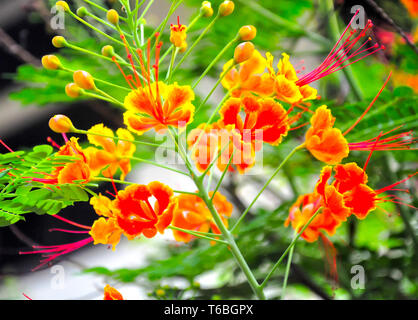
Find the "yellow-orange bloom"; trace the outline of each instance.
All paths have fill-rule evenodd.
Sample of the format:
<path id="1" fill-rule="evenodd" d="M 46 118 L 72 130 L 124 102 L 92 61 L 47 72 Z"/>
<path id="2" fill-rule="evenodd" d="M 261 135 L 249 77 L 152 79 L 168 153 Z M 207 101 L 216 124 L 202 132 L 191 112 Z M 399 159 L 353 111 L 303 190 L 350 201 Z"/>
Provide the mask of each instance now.
<path id="1" fill-rule="evenodd" d="M 140 87 L 132 91 L 126 96 L 124 104 L 127 110 L 124 114 L 124 121 L 128 129 L 138 134 L 142 134 L 147 131 L 153 128 L 158 132 L 160 130 L 165 130 L 168 126 L 183 127 L 192 121 L 195 108 L 192 102 L 195 96 L 193 91 L 190 86 L 180 86 L 176 83 L 167 85 L 162 82 L 152 83 L 150 87 Z"/>
<path id="2" fill-rule="evenodd" d="M 418 17 L 418 1 L 414 0 L 401 0 L 402 4 L 406 7 L 411 17 L 414 18 Z"/>
<path id="3" fill-rule="evenodd" d="M 177 202 L 173 196 L 173 191 L 167 186 L 155 180 L 147 185 L 130 185 L 125 190 L 119 191 L 117 196 L 113 203 L 117 211 L 117 225 L 121 228 L 128 239 L 132 239 L 142 234 L 148 238 L 154 237 L 157 232 L 162 233 L 172 221 L 173 213 L 177 206 Z M 155 200 L 154 206 L 151 205 L 150 198 Z"/>
<path id="4" fill-rule="evenodd" d="M 311 119 L 311 126 L 306 133 L 305 138 L 305 144 L 307 148 L 315 158 L 328 164 L 336 164 L 349 155 L 349 146 L 347 141 L 340 130 L 333 127 L 335 120 L 327 106 L 323 105 L 317 109 Z"/>
<path id="5" fill-rule="evenodd" d="M 255 165 L 255 153 L 260 150 L 263 142 L 276 146 L 281 142 L 283 137 L 287 135 L 291 121 L 288 117 L 288 112 L 284 109 L 282 105 L 271 98 L 257 98 L 251 94 L 240 98 L 230 98 L 223 104 L 219 112 L 221 118 L 216 123 L 209 125 L 202 124 L 197 128 L 192 130 L 188 138 L 188 142 L 189 146 L 196 144 L 199 138 L 198 146 L 195 147 L 193 157 L 197 167 L 200 171 L 204 171 L 219 153 L 223 150 L 221 155 L 217 161 L 218 168 L 223 172 L 232 155 L 231 163 L 242 174 Z M 244 119 L 240 114 L 245 114 Z M 233 150 L 235 152 L 232 157 Z"/>
<path id="6" fill-rule="evenodd" d="M 204 201 L 196 195 L 186 194 L 182 194 L 175 198 L 178 199 L 178 206 L 174 213 L 172 224 L 172 226 L 192 231 L 209 232 L 211 229 L 213 233 L 217 234 L 221 233 Z M 226 197 L 217 192 L 213 199 L 213 203 L 222 220 L 223 223 L 227 228 L 228 224 L 228 217 L 231 215 L 233 208 L 232 204 L 227 201 Z M 177 230 L 173 230 L 174 237 L 177 241 L 188 242 L 195 238 L 193 235 Z M 208 196 L 212 196 L 213 192 L 210 192 Z"/>
<path id="7" fill-rule="evenodd" d="M 180 48 L 187 46 L 186 41 L 187 35 L 186 31 L 188 26 L 180 24 L 179 17 L 178 18 L 178 23 L 179 24 L 175 25 L 172 24 L 170 28 L 171 30 L 170 37 L 170 41 L 175 47 Z"/>
<path id="8" fill-rule="evenodd" d="M 109 285 L 106 285 L 104 289 L 104 300 L 124 300 L 122 294 L 117 290 Z"/>
<path id="9" fill-rule="evenodd" d="M 107 177 L 113 177 L 119 167 L 121 170 L 121 179 L 122 181 L 131 169 L 130 159 L 136 150 L 135 144 L 126 140 L 133 141 L 133 136 L 127 129 L 119 128 L 116 132 L 117 137 L 124 140 L 119 140 L 115 142 L 113 131 L 102 124 L 97 124 L 88 130 L 87 136 L 90 143 L 103 149 L 89 148 L 86 149 L 89 159 L 90 168 L 97 173 L 103 169 L 102 174 Z"/>
<path id="10" fill-rule="evenodd" d="M 296 71 L 290 62 L 289 57 L 286 53 L 282 53 L 282 57 L 277 64 L 277 71 L 276 73 L 273 67 L 273 61 L 274 57 L 269 53 L 267 53 L 267 67 L 271 76 L 274 80 L 274 93 L 277 99 L 290 104 L 297 104 L 303 101 L 315 99 L 317 98 L 317 91 L 308 85 L 301 86 L 297 84 L 298 79 Z"/>
<path id="11" fill-rule="evenodd" d="M 229 60 L 223 67 L 223 71 L 221 75 L 222 79 L 221 83 L 223 87 L 230 91 L 233 97 L 239 97 L 246 92 L 251 92 L 261 96 L 270 96 L 273 92 L 274 81 L 269 74 L 265 72 L 267 64 L 267 60 L 261 55 L 259 51 L 255 50 L 250 58 L 239 65 L 238 71 L 235 67 L 230 69 L 234 63 L 233 59 Z M 228 73 L 224 76 L 225 71 Z"/>

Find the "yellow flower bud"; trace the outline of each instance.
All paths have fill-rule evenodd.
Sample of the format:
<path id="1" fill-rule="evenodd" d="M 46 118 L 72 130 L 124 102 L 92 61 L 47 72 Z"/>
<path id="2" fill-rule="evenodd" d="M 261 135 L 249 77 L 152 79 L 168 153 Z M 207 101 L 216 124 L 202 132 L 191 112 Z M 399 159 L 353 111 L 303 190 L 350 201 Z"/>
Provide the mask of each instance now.
<path id="1" fill-rule="evenodd" d="M 67 44 L 67 42 L 63 36 L 55 36 L 54 38 L 53 36 L 52 42 L 53 46 L 57 48 L 61 48 L 66 46 Z"/>
<path id="2" fill-rule="evenodd" d="M 46 55 L 42 57 L 41 61 L 44 68 L 50 70 L 56 70 L 60 68 L 62 66 L 58 57 L 54 55 Z"/>
<path id="3" fill-rule="evenodd" d="M 234 62 L 237 63 L 241 63 L 247 60 L 252 56 L 255 49 L 253 43 L 249 42 L 242 42 L 244 43 L 240 43 L 235 49 L 234 54 Z"/>
<path id="4" fill-rule="evenodd" d="M 65 92 L 68 96 L 72 98 L 76 98 L 80 96 L 82 92 L 82 90 L 77 84 L 73 83 L 68 83 L 65 88 Z"/>
<path id="5" fill-rule="evenodd" d="M 49 122 L 49 126 L 51 130 L 57 133 L 66 133 L 74 131 L 75 129 L 71 121 L 67 116 L 58 114 L 50 118 Z"/>
<path id="6" fill-rule="evenodd" d="M 89 90 L 93 90 L 96 88 L 95 85 L 93 77 L 87 72 L 82 70 L 78 70 L 74 72 L 73 77 L 74 82 L 81 88 L 84 89 Z"/>
<path id="7" fill-rule="evenodd" d="M 222 16 L 227 16 L 231 14 L 234 10 L 234 8 L 235 6 L 233 1 L 225 0 L 219 7 L 219 14 Z"/>
<path id="8" fill-rule="evenodd" d="M 203 1 L 201 6 L 200 11 L 203 17 L 211 17 L 213 14 L 213 8 L 211 7 L 211 3 L 208 1 Z"/>
<path id="9" fill-rule="evenodd" d="M 113 57 L 115 54 L 113 46 L 109 45 L 105 45 L 107 46 L 103 46 L 101 52 L 103 56 L 108 57 Z"/>
<path id="10" fill-rule="evenodd" d="M 78 8 L 76 13 L 77 13 L 78 16 L 83 18 L 84 17 L 88 14 L 88 10 L 84 7 L 79 7 L 81 8 Z"/>
<path id="11" fill-rule="evenodd" d="M 187 27 L 184 25 L 179 24 L 177 25 L 171 25 L 170 42 L 176 47 L 181 48 L 183 45 L 187 37 L 187 35 L 186 31 Z"/>
<path id="12" fill-rule="evenodd" d="M 111 9 L 107 11 L 107 20 L 114 25 L 117 25 L 119 21 L 119 15 L 117 11 L 113 9 Z"/>
<path id="13" fill-rule="evenodd" d="M 60 9 L 66 12 L 70 11 L 70 9 L 68 3 L 65 1 L 58 1 L 56 2 L 56 6 L 59 10 Z"/>
<path id="14" fill-rule="evenodd" d="M 238 33 L 240 40 L 247 41 L 253 40 L 255 38 L 256 34 L 256 28 L 252 25 L 247 25 L 240 28 Z"/>

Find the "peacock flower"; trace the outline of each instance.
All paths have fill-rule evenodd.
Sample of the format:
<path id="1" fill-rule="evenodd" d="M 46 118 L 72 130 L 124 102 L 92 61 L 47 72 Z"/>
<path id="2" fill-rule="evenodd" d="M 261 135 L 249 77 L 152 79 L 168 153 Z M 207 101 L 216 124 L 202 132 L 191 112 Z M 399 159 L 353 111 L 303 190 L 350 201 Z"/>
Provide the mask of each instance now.
<path id="1" fill-rule="evenodd" d="M 54 167 L 53 171 L 45 176 L 44 178 L 32 178 L 33 181 L 41 182 L 47 184 L 55 184 L 78 183 L 86 183 L 90 181 L 93 176 L 93 174 L 87 162 L 89 162 L 84 150 L 78 145 L 78 138 L 72 137 L 68 140 L 65 135 L 65 133 L 62 133 L 66 140 L 66 144 L 61 147 L 55 143 L 53 144 L 60 148 L 56 155 L 59 156 L 66 156 L 73 157 L 74 160 L 61 166 Z"/>
<path id="2" fill-rule="evenodd" d="M 211 231 L 216 234 L 221 234 L 221 233 L 204 201 L 196 195 L 188 194 L 182 194 L 176 197 L 178 200 L 178 206 L 174 212 L 173 220 L 171 225 L 180 228 L 192 231 L 207 232 Z M 217 192 L 213 198 L 213 203 L 222 220 L 223 223 L 227 228 L 228 224 L 228 218 L 232 213 L 233 208 L 232 204 L 227 201 L 226 197 Z M 196 238 L 192 235 L 178 230 L 173 230 L 173 235 L 176 241 L 180 241 L 186 243 Z M 209 192 L 209 196 L 213 196 L 213 192 Z"/>
<path id="3" fill-rule="evenodd" d="M 285 223 L 286 227 L 290 223 L 298 233 L 312 216 L 319 210 L 319 214 L 313 219 L 302 235 L 305 240 L 312 242 L 317 240 L 322 231 L 326 231 L 329 235 L 333 235 L 340 224 L 350 216 L 353 215 L 360 219 L 366 218 L 368 214 L 377 208 L 379 203 L 386 202 L 391 202 L 410 206 L 407 204 L 403 203 L 399 197 L 393 195 L 383 196 L 379 196 L 383 193 L 390 190 L 395 191 L 394 187 L 406 181 L 415 175 L 415 173 L 400 181 L 386 187 L 376 190 L 367 185 L 368 179 L 365 168 L 361 168 L 355 163 L 338 164 L 335 167 L 325 166 L 321 172 L 320 177 L 316 185 L 313 193 L 300 196 L 290 210 L 289 215 Z M 334 182 L 329 182 L 332 176 L 334 170 Z"/>
<path id="4" fill-rule="evenodd" d="M 306 149 L 310 151 L 315 158 L 328 164 L 336 164 L 341 162 L 341 160 L 348 156 L 349 152 L 348 143 L 344 137 L 340 129 L 333 127 L 335 120 L 327 106 L 323 105 L 316 109 L 316 110 L 310 121 L 311 126 L 306 133 L 305 138 L 305 143 Z"/>
<path id="5" fill-rule="evenodd" d="M 228 163 L 232 155 L 232 160 L 231 164 L 236 167 L 241 174 L 255 165 L 255 153 L 260 150 L 263 142 L 277 146 L 288 133 L 291 121 L 288 117 L 288 111 L 285 110 L 280 103 L 271 98 L 258 98 L 249 94 L 240 98 L 229 98 L 222 106 L 219 112 L 221 119 L 211 126 L 201 125 L 196 129 L 192 130 L 188 138 L 188 144 L 191 146 L 198 143 L 193 155 L 197 168 L 204 172 L 220 151 L 221 153 L 217 163 L 218 168 L 223 171 Z M 244 118 L 241 117 L 241 113 L 245 114 Z"/>
<path id="6" fill-rule="evenodd" d="M 151 238 L 155 236 L 157 232 L 162 233 L 172 221 L 173 213 L 177 206 L 177 200 L 174 199 L 172 190 L 167 186 L 159 182 L 155 181 L 145 185 L 138 185 L 136 184 L 128 186 L 125 190 L 119 191 L 114 202 L 114 207 L 117 211 L 116 219 L 117 225 L 121 228 L 128 239 L 132 239 L 143 234 L 146 238 Z M 154 206 L 151 205 L 150 200 L 155 200 Z"/>
<path id="7" fill-rule="evenodd" d="M 393 135 L 388 135 L 403 126 L 399 126 L 386 132 L 382 133 L 375 137 L 361 142 L 348 142 L 345 135 L 352 130 L 357 123 L 361 120 L 365 113 L 359 118 L 353 126 L 343 133 L 339 129 L 334 127 L 335 119 L 326 105 L 318 107 L 310 120 L 311 126 L 306 133 L 305 138 L 305 146 L 315 158 L 328 164 L 336 164 L 341 162 L 344 158 L 348 156 L 349 152 L 354 150 L 363 151 L 402 150 L 406 150 L 410 149 L 412 144 L 416 141 L 412 136 L 412 131 L 405 132 Z"/>
<path id="8" fill-rule="evenodd" d="M 261 96 L 270 96 L 273 92 L 273 80 L 268 73 L 264 72 L 267 66 L 267 60 L 261 55 L 259 51 L 255 50 L 254 51 L 251 58 L 239 64 L 238 71 L 234 66 L 231 70 L 231 67 L 234 63 L 234 59 L 229 60 L 223 67 L 223 71 L 221 75 L 223 78 L 221 82 L 224 88 L 231 92 L 232 97 L 239 97 L 244 93 L 251 92 Z"/>
<path id="9" fill-rule="evenodd" d="M 117 290 L 109 285 L 106 285 L 104 289 L 104 296 L 103 300 L 124 300 L 124 299 L 121 293 Z"/>
<path id="10" fill-rule="evenodd" d="M 321 198 L 317 193 L 311 193 L 299 196 L 295 203 L 291 207 L 289 211 L 289 215 L 285 222 L 286 228 L 290 223 L 295 232 L 300 232 L 304 225 L 310 220 L 317 210 L 320 210 Z M 330 236 L 334 235 L 341 222 L 333 217 L 328 209 L 319 213 L 311 222 L 301 235 L 302 238 L 309 242 L 313 242 L 317 240 L 322 231 L 326 231 Z"/>
<path id="11" fill-rule="evenodd" d="M 267 60 L 267 68 L 269 71 L 271 78 L 274 79 L 274 96 L 281 101 L 294 105 L 307 100 L 312 100 L 317 98 L 317 90 L 307 85 L 300 86 L 296 83 L 298 79 L 296 70 L 290 62 L 289 57 L 286 53 L 282 53 L 282 57 L 277 64 L 277 73 L 273 67 L 273 56 L 269 53 L 266 54 Z"/>
<path id="12" fill-rule="evenodd" d="M 113 177 L 119 167 L 121 171 L 121 180 L 124 180 L 125 176 L 130 172 L 131 168 L 130 160 L 136 149 L 135 143 L 129 142 L 133 140 L 132 134 L 127 129 L 120 128 L 116 131 L 116 135 L 119 139 L 123 139 L 115 142 L 113 131 L 102 124 L 97 124 L 88 130 L 87 136 L 90 143 L 102 149 L 98 149 L 91 147 L 86 149 L 86 153 L 88 154 L 90 168 L 97 173 L 103 169 L 102 174 L 107 177 Z"/>
<path id="13" fill-rule="evenodd" d="M 147 45 L 147 64 L 145 64 L 142 49 L 136 49 L 137 57 L 140 62 L 140 74 L 133 61 L 133 56 L 126 41 L 124 35 L 120 35 L 125 44 L 127 55 L 133 71 L 133 75 L 126 75 L 117 60 L 116 55 L 111 58 L 117 66 L 132 90 L 124 99 L 124 105 L 127 110 L 124 114 L 124 122 L 129 130 L 141 135 L 145 132 L 154 128 L 157 131 L 164 130 L 169 126 L 178 127 L 182 128 L 193 120 L 195 106 L 191 103 L 194 99 L 194 93 L 190 86 L 181 86 L 176 83 L 168 85 L 159 80 L 159 58 L 162 42 L 156 43 L 155 56 L 155 63 L 152 67 L 154 70 L 154 77 L 155 81 L 151 82 L 151 43 L 149 38 Z M 158 40 L 159 34 L 155 34 Z"/>
<path id="14" fill-rule="evenodd" d="M 186 35 L 187 26 L 181 24 L 178 16 L 178 24 L 176 25 L 171 24 L 170 28 L 171 30 L 170 37 L 170 41 L 175 47 L 180 48 L 187 46 L 186 42 L 187 34 Z"/>

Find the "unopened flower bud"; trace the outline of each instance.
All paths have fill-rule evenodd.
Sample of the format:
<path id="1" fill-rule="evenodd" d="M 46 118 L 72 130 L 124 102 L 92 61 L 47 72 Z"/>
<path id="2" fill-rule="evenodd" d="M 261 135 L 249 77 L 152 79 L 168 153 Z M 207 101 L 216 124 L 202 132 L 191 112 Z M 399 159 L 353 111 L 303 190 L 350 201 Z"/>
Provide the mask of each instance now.
<path id="1" fill-rule="evenodd" d="M 65 47 L 68 43 L 67 42 L 63 36 L 56 36 L 52 38 L 52 43 L 54 47 L 59 48 Z"/>
<path id="2" fill-rule="evenodd" d="M 86 8 L 85 7 L 81 7 L 79 8 L 78 8 L 76 13 L 77 13 L 78 16 L 83 18 L 84 17 L 88 14 L 88 12 Z"/>
<path id="3" fill-rule="evenodd" d="M 82 92 L 82 89 L 75 83 L 68 83 L 65 88 L 65 92 L 68 96 L 72 98 L 76 98 L 80 96 Z"/>
<path id="4" fill-rule="evenodd" d="M 240 28 L 238 33 L 240 40 L 245 41 L 249 41 L 254 39 L 256 35 L 256 28 L 252 25 L 247 25 Z"/>
<path id="5" fill-rule="evenodd" d="M 93 90 L 96 88 L 95 85 L 93 77 L 87 72 L 82 70 L 78 70 L 74 72 L 73 77 L 74 82 L 81 88 L 87 90 Z"/>
<path id="6" fill-rule="evenodd" d="M 220 4 L 219 9 L 219 14 L 222 16 L 227 16 L 231 14 L 234 10 L 234 8 L 235 6 L 233 1 L 232 1 L 227 0 Z"/>
<path id="7" fill-rule="evenodd" d="M 113 46 L 109 45 L 105 45 L 104 47 L 103 45 L 101 52 L 103 56 L 108 57 L 113 57 L 115 54 Z"/>
<path id="8" fill-rule="evenodd" d="M 74 131 L 75 129 L 71 121 L 67 116 L 58 114 L 49 119 L 49 126 L 51 130 L 57 133 L 66 133 Z"/>
<path id="9" fill-rule="evenodd" d="M 107 20 L 114 25 L 117 25 L 119 21 L 119 15 L 117 11 L 113 9 L 111 9 L 107 11 Z"/>
<path id="10" fill-rule="evenodd" d="M 237 63 L 241 63 L 247 60 L 252 57 L 254 50 L 255 49 L 253 43 L 249 42 L 242 42 L 244 43 L 240 43 L 235 49 L 234 54 L 234 62 Z"/>
<path id="11" fill-rule="evenodd" d="M 203 17 L 211 17 L 213 14 L 213 8 L 211 7 L 211 3 L 208 1 L 203 1 L 201 6 L 200 11 Z"/>
<path id="12" fill-rule="evenodd" d="M 41 61 L 44 68 L 50 70 L 56 70 L 60 68 L 62 66 L 58 57 L 54 55 L 46 55 L 42 57 Z"/>
<path id="13" fill-rule="evenodd" d="M 70 9 L 68 3 L 65 1 L 58 1 L 56 2 L 56 6 L 59 10 L 60 9 L 66 12 L 70 11 Z"/>

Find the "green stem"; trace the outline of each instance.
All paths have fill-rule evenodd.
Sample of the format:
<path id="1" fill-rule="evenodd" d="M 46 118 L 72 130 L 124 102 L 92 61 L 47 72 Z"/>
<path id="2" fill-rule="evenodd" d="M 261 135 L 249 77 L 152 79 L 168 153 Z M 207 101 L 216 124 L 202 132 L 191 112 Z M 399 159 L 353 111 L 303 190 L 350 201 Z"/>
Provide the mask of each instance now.
<path id="1" fill-rule="evenodd" d="M 118 105 L 119 107 L 123 107 L 123 105 L 124 104 L 120 105 L 113 100 L 98 94 L 96 94 L 89 92 L 85 91 L 84 90 L 83 95 L 98 99 L 109 102 L 110 103 Z"/>
<path id="2" fill-rule="evenodd" d="M 126 139 L 115 136 L 111 136 L 87 131 L 88 130 L 75 129 L 73 132 L 78 134 L 93 135 L 109 138 L 110 138 L 114 140 L 119 140 L 129 142 L 136 144 L 140 144 L 148 146 L 157 147 L 161 147 L 161 144 L 157 144 L 146 142 L 134 140 Z"/>
<path id="3" fill-rule="evenodd" d="M 194 236 L 200 238 L 208 240 L 213 241 L 224 244 L 228 245 L 229 244 L 225 241 L 214 238 L 189 230 L 180 228 L 171 225 L 167 228 L 174 230 L 175 230 L 189 234 Z"/>
<path id="4" fill-rule="evenodd" d="M 184 175 L 188 176 L 188 174 L 180 170 L 175 169 L 158 163 L 153 161 L 140 158 L 136 157 L 129 157 L 129 159 L 136 161 L 137 161 L 149 164 L 162 168 L 178 173 Z"/>
<path id="5" fill-rule="evenodd" d="M 212 61 L 201 75 L 197 81 L 192 85 L 192 89 L 194 89 L 204 77 L 210 70 L 219 60 L 231 46 L 235 44 L 239 39 L 239 35 L 237 35 L 226 45 Z"/>
<path id="6" fill-rule="evenodd" d="M 226 167 L 222 173 L 221 177 L 220 177 L 214 190 L 212 196 L 210 200 L 212 201 L 215 196 L 216 193 L 218 189 L 219 189 L 222 182 L 232 162 L 233 157 L 235 152 L 235 150 L 233 150 L 233 151 Z"/>
<path id="7" fill-rule="evenodd" d="M 242 214 L 234 226 L 231 230 L 231 232 L 233 232 L 243 220 L 247 214 L 264 191 L 270 183 L 272 180 L 278 173 L 286 162 L 292 157 L 295 152 L 304 147 L 304 144 L 301 144 L 293 149 L 279 165 L 273 173 L 272 175 L 259 192 L 247 208 Z"/>
<path id="8" fill-rule="evenodd" d="M 299 233 L 294 238 L 285 251 L 273 267 L 264 280 L 259 287 L 263 288 L 265 287 L 268 281 L 280 265 L 282 261 L 286 256 L 299 238 L 310 224 L 320 212 L 320 208 L 317 209 L 317 210 L 307 222 L 303 227 Z"/>
<path id="9" fill-rule="evenodd" d="M 287 285 L 289 274 L 290 268 L 292 261 L 293 254 L 295 246 L 294 244 L 290 250 L 289 252 L 288 259 L 285 272 L 282 289 L 281 296 L 281 300 L 283 300 L 285 296 L 285 293 Z"/>

